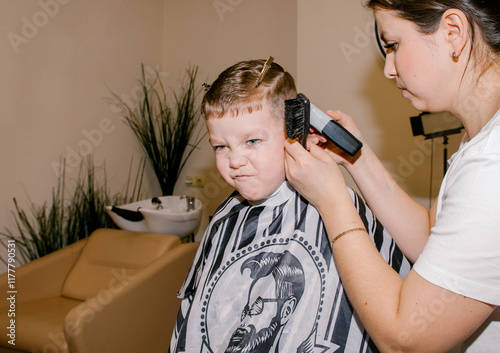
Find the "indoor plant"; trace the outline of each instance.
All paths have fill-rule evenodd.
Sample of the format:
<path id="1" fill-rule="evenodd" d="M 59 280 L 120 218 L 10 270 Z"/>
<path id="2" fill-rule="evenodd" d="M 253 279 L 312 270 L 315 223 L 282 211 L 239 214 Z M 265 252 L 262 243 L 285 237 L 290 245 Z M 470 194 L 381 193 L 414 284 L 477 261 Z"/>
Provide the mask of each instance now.
<path id="1" fill-rule="evenodd" d="M 172 195 L 177 180 L 188 159 L 207 133 L 202 134 L 200 129 L 190 144 L 190 142 L 200 118 L 200 114 L 196 101 L 200 90 L 195 87 L 195 83 L 198 70 L 196 66 L 188 68 L 179 95 L 174 93 L 174 104 L 168 101 L 166 92 L 157 69 L 153 74 L 147 74 L 142 63 L 141 68 L 142 75 L 139 81 L 142 95 L 137 104 L 131 104 L 126 102 L 116 94 L 112 93 L 111 103 L 121 110 L 124 120 L 133 131 L 144 149 L 152 165 L 163 195 Z"/>
<path id="2" fill-rule="evenodd" d="M 38 205 L 31 201 L 28 212 L 22 209 L 15 198 L 13 199 L 15 207 L 13 213 L 18 235 L 9 229 L 0 233 L 8 241 L 13 239 L 16 243 L 16 252 L 19 259 L 24 263 L 28 262 L 60 249 L 88 236 L 97 228 L 117 228 L 105 212 L 105 206 L 114 203 L 125 203 L 135 201 L 141 198 L 141 188 L 145 164 L 145 160 L 141 160 L 132 188 L 130 189 L 133 160 L 131 163 L 125 192 L 111 196 L 107 187 L 105 167 L 97 170 L 90 155 L 86 161 L 82 161 L 72 196 L 68 200 L 66 197 L 67 193 L 64 163 L 62 163 L 57 186 L 52 193 L 52 202 Z M 98 182 L 98 171 L 102 171 L 103 185 Z M 0 243 L 7 248 L 4 238 L 0 239 Z M 4 263 L 6 259 L 0 258 Z"/>

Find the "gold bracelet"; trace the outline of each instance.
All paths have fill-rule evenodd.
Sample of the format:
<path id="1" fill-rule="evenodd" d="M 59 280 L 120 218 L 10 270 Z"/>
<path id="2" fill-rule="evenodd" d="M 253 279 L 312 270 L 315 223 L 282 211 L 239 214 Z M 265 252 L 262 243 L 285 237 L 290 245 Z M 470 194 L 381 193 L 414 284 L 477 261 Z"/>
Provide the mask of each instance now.
<path id="1" fill-rule="evenodd" d="M 357 228 L 353 228 L 345 231 L 341 233 L 335 237 L 331 240 L 331 244 L 333 245 L 335 241 L 336 241 L 345 235 L 350 233 L 353 232 L 358 231 L 362 231 L 366 232 L 366 229 L 361 227 Z"/>

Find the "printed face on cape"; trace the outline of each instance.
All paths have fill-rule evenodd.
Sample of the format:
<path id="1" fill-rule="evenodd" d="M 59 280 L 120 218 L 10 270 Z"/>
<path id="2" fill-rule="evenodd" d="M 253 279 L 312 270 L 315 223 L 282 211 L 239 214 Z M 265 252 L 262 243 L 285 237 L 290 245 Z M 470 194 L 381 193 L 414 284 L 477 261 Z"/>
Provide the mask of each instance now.
<path id="1" fill-rule="evenodd" d="M 281 253 L 263 252 L 244 261 L 241 268 L 241 272 L 250 271 L 251 284 L 248 295 L 248 299 L 241 316 L 241 324 L 233 333 L 225 353 L 254 352 L 270 352 L 278 342 L 281 331 L 293 314 L 298 303 L 304 291 L 305 275 L 299 260 L 288 251 Z"/>
<path id="2" fill-rule="evenodd" d="M 316 261 L 311 256 L 308 249 L 304 249 L 301 243 L 304 239 L 298 237 L 279 244 L 266 244 L 262 246 L 243 249 L 234 256 L 234 262 L 225 262 L 218 274 L 209 281 L 202 296 L 204 305 L 200 310 L 200 327 L 206 328 L 206 349 L 201 352 L 219 352 L 230 353 L 251 352 L 255 353 L 286 352 L 292 347 L 295 352 L 309 337 L 316 326 L 316 321 L 320 314 L 324 295 L 320 270 Z M 191 341 L 196 334 L 192 332 L 187 334 Z M 231 288 L 232 295 L 228 296 L 228 288 Z"/>

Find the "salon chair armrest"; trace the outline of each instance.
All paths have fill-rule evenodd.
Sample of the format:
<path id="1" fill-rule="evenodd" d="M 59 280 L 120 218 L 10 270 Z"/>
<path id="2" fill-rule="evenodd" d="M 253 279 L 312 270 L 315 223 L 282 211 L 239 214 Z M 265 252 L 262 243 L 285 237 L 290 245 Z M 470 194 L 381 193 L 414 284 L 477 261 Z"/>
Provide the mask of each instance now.
<path id="1" fill-rule="evenodd" d="M 181 302 L 176 296 L 194 259 L 199 243 L 187 243 L 175 247 L 143 269 L 131 277 L 121 276 L 119 270 L 114 281 L 106 288 L 76 307 L 67 315 L 64 328 L 70 351 L 74 353 L 106 353 L 113 352 L 128 353 L 145 352 L 152 353 L 159 352 L 166 353 L 168 349 L 179 307 Z"/>
<path id="2" fill-rule="evenodd" d="M 49 254 L 18 267 L 13 268 L 14 272 L 11 271 L 10 279 L 15 288 L 9 288 L 9 271 L 0 276 L 0 292 L 3 293 L 14 290 L 16 291 L 16 302 L 20 303 L 32 300 L 50 297 L 56 297 L 61 295 L 63 285 L 67 275 L 80 255 L 87 239 L 83 239 L 64 248 Z"/>

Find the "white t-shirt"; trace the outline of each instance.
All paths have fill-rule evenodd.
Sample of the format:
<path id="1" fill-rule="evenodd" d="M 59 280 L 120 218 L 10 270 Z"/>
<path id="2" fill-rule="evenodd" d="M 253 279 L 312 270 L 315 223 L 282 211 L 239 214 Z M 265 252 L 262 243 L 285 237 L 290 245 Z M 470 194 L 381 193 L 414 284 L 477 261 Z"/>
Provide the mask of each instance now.
<path id="1" fill-rule="evenodd" d="M 463 142 L 459 149 L 450 159 L 450 166 L 441 186 L 437 204 L 436 224 L 432 229 L 428 242 L 414 266 L 417 273 L 430 282 L 453 292 L 487 303 L 500 306 L 500 110 L 476 136 L 469 141 Z M 500 311 L 497 307 L 491 318 L 478 333 L 479 337 L 468 347 L 467 352 L 496 352 L 500 346 L 500 323 L 498 319 Z"/>

